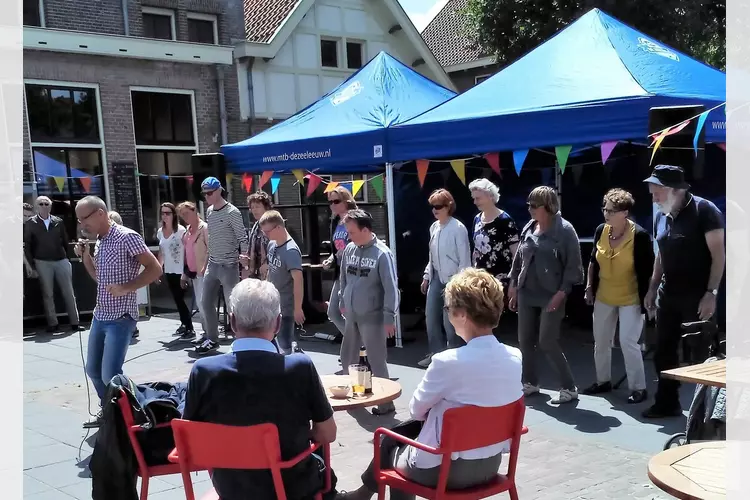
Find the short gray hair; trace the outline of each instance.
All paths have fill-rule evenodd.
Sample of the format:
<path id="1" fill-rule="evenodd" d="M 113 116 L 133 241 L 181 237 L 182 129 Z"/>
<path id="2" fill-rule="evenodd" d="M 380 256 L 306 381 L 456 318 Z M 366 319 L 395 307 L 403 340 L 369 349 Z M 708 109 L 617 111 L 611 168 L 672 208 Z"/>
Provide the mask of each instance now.
<path id="1" fill-rule="evenodd" d="M 500 196 L 499 188 L 493 183 L 489 180 L 485 178 L 476 179 L 469 184 L 469 191 L 479 191 L 484 193 L 488 195 L 496 204 L 499 200 Z"/>
<path id="2" fill-rule="evenodd" d="M 234 287 L 229 298 L 229 311 L 234 316 L 236 329 L 244 333 L 260 333 L 268 331 L 275 327 L 275 322 L 281 313 L 280 306 L 280 296 L 278 290 L 271 282 L 249 278 L 243 280 Z"/>
<path id="3" fill-rule="evenodd" d="M 123 222 L 121 217 L 119 213 L 115 211 L 109 211 L 108 214 L 108 218 L 114 223 L 119 225 L 123 225 Z"/>

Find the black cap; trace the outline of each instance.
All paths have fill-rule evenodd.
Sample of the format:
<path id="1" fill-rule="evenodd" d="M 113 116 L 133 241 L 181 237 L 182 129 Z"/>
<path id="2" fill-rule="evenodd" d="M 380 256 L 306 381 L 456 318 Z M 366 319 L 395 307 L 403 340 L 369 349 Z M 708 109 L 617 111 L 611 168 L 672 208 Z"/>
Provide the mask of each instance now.
<path id="1" fill-rule="evenodd" d="M 654 169 L 651 176 L 643 181 L 643 182 L 662 186 L 675 189 L 689 189 L 690 185 L 685 180 L 684 171 L 680 166 L 666 165 L 657 165 Z"/>

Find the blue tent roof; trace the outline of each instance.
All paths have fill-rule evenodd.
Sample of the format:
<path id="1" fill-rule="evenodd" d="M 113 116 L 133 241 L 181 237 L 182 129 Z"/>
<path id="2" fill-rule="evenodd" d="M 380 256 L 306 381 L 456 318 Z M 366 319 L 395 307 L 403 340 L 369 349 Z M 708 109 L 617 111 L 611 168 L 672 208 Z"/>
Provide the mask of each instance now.
<path id="1" fill-rule="evenodd" d="M 401 160 L 446 157 L 487 152 L 573 144 L 591 144 L 609 140 L 645 140 L 648 133 L 648 112 L 651 107 L 673 105 L 704 104 L 708 109 L 726 100 L 726 79 L 725 74 L 657 42 L 595 8 L 550 39 L 488 80 L 434 109 L 390 130 L 390 153 Z M 725 141 L 724 110 L 720 108 L 710 114 L 705 127 L 707 141 Z"/>
<path id="2" fill-rule="evenodd" d="M 421 75 L 384 52 L 380 52 L 375 58 L 331 92 L 305 109 L 262 133 L 238 143 L 222 146 L 229 171 L 258 172 L 269 170 L 280 172 L 299 168 L 331 173 L 370 170 L 391 160 L 386 141 L 386 128 L 405 121 L 444 102 L 455 94 Z"/>

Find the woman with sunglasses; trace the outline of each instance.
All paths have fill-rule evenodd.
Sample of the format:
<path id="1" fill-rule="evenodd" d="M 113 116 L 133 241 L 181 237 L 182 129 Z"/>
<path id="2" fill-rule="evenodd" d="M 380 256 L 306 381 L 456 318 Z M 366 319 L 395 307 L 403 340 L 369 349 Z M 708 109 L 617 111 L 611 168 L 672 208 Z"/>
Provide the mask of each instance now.
<path id="1" fill-rule="evenodd" d="M 185 290 L 182 285 L 181 280 L 184 271 L 185 259 L 185 250 L 183 238 L 187 230 L 178 223 L 177 211 L 173 204 L 168 202 L 161 205 L 161 225 L 157 232 L 157 237 L 160 249 L 158 259 L 162 267 L 166 281 L 179 313 L 181 324 L 175 333 L 183 338 L 191 338 L 195 336 L 190 310 L 185 302 Z"/>
<path id="2" fill-rule="evenodd" d="M 329 320 L 335 325 L 341 336 L 345 330 L 345 321 L 339 308 L 339 277 L 343 252 L 350 240 L 343 218 L 349 210 L 357 209 L 357 205 L 351 192 L 344 187 L 339 185 L 329 192 L 327 196 L 332 215 L 330 229 L 332 250 L 330 256 L 323 262 L 324 268 L 334 270 L 334 279 L 327 312 Z"/>
<path id="3" fill-rule="evenodd" d="M 436 221 L 430 226 L 429 257 L 424 273 L 420 291 L 427 296 L 425 310 L 428 341 L 430 353 L 417 364 L 422 367 L 429 367 L 433 356 L 449 348 L 461 347 L 464 343 L 455 330 L 444 307 L 444 290 L 451 277 L 466 268 L 471 267 L 470 247 L 467 228 L 452 216 L 456 208 L 454 197 L 446 189 L 438 189 L 431 194 L 428 200 Z"/>
<path id="4" fill-rule="evenodd" d="M 628 218 L 634 204 L 634 198 L 630 193 L 621 189 L 613 189 L 604 194 L 602 211 L 606 222 L 597 228 L 594 240 L 595 244 L 588 267 L 588 276 L 585 294 L 585 301 L 594 307 L 593 315 L 594 355 L 597 382 L 584 390 L 584 394 L 590 395 L 606 393 L 612 391 L 611 376 L 611 363 L 612 343 L 619 320 L 619 338 L 625 366 L 630 393 L 627 403 L 636 404 L 645 400 L 647 396 L 644 366 L 639 342 L 644 324 L 644 301 L 653 269 L 654 253 L 650 233 Z"/>
<path id="5" fill-rule="evenodd" d="M 560 215 L 559 200 L 554 188 L 547 186 L 540 186 L 531 191 L 527 199 L 527 206 L 531 219 L 522 230 L 520 243 L 512 264 L 509 287 L 509 308 L 518 312 L 518 332 L 523 364 L 523 393 L 527 396 L 539 393 L 538 376 L 535 363 L 537 345 L 558 373 L 561 388 L 558 397 L 552 400 L 552 404 L 561 404 L 578 399 L 578 393 L 571 370 L 559 343 L 561 325 L 565 312 L 566 299 L 575 284 L 583 282 L 583 271 L 579 240 L 574 227 Z"/>

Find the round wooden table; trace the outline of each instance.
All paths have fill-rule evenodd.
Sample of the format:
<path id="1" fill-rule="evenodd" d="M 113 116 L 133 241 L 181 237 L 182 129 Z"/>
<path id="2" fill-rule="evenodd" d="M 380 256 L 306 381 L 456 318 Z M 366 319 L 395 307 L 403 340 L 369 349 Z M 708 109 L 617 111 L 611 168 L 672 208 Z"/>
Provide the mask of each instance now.
<path id="1" fill-rule="evenodd" d="M 334 411 L 342 411 L 360 408 L 376 406 L 393 401 L 401 395 L 402 391 L 401 387 L 399 383 L 388 379 L 373 377 L 372 382 L 373 393 L 360 398 L 353 398 L 351 390 L 351 377 L 347 375 L 323 375 L 321 379 L 330 403 Z M 337 385 L 346 385 L 350 386 L 348 397 L 344 398 L 334 398 L 329 388 Z"/>
<path id="2" fill-rule="evenodd" d="M 726 446 L 726 441 L 712 441 L 685 445 L 666 450 L 653 457 L 648 463 L 648 475 L 652 482 L 662 490 L 677 498 L 685 500 L 710 500 L 726 498 L 725 454 Z"/>

